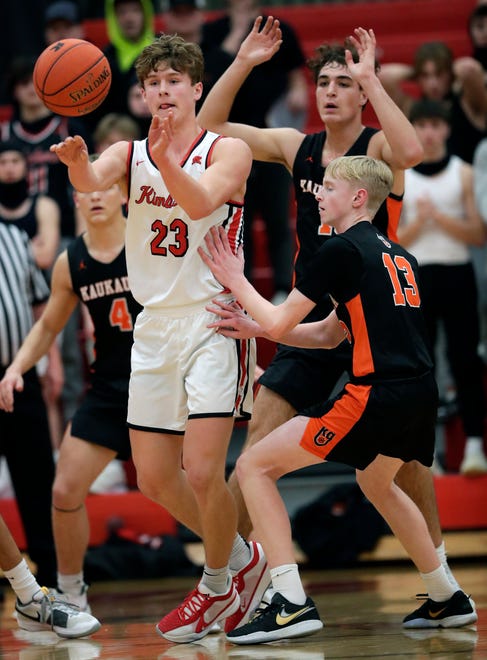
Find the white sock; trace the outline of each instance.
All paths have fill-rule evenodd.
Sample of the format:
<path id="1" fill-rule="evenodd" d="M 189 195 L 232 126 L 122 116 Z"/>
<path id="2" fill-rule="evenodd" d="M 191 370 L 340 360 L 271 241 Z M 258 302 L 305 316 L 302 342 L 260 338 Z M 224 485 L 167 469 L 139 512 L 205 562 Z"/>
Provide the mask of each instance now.
<path id="1" fill-rule="evenodd" d="M 4 574 L 21 603 L 25 604 L 31 601 L 35 593 L 39 591 L 41 588 L 30 570 L 26 561 L 23 558 L 20 563 L 8 571 L 4 571 Z"/>
<path id="2" fill-rule="evenodd" d="M 458 592 L 461 588 L 454 576 L 448 564 L 446 550 L 444 541 L 441 545 L 435 548 L 437 555 L 446 573 L 448 579 L 450 583 Z"/>
<path id="3" fill-rule="evenodd" d="M 464 452 L 464 456 L 467 457 L 473 455 L 483 454 L 483 437 L 467 437 Z"/>
<path id="4" fill-rule="evenodd" d="M 251 555 L 250 548 L 241 535 L 237 533 L 234 540 L 231 553 L 229 559 L 229 566 L 232 573 L 236 573 L 249 563 Z"/>
<path id="5" fill-rule="evenodd" d="M 205 564 L 202 577 L 200 583 L 204 587 L 203 591 L 209 590 L 215 594 L 223 594 L 228 591 L 231 578 L 229 571 L 228 565 L 218 569 L 210 568 Z"/>
<path id="6" fill-rule="evenodd" d="M 81 590 L 84 584 L 84 578 L 83 571 L 76 574 L 68 575 L 62 574 L 58 572 L 57 577 L 57 582 L 58 588 L 61 592 L 66 593 L 73 595 L 77 595 L 81 593 Z"/>
<path id="7" fill-rule="evenodd" d="M 449 600 L 456 590 L 449 581 L 444 567 L 442 565 L 429 573 L 419 573 L 425 584 L 429 597 L 436 602 L 443 602 Z"/>
<path id="8" fill-rule="evenodd" d="M 270 570 L 272 582 L 272 586 L 275 592 L 279 592 L 283 596 L 292 603 L 298 605 L 302 605 L 306 602 L 306 597 L 299 574 L 298 568 L 298 564 L 288 564 L 276 567 Z"/>

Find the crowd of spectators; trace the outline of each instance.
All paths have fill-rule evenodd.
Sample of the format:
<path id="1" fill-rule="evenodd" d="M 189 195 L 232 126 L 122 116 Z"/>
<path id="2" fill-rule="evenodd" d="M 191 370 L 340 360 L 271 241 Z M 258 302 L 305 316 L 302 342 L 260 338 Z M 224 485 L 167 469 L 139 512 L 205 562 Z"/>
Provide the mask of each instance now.
<path id="1" fill-rule="evenodd" d="M 167 32 L 177 33 L 201 46 L 206 64 L 203 98 L 232 61 L 256 16 L 266 10 L 255 0 L 228 0 L 220 16 L 212 20 L 206 19 L 202 0 L 107 0 L 103 3 L 93 0 L 58 0 L 47 4 L 35 3 L 33 16 L 42 27 L 31 39 L 27 28 L 20 49 L 9 45 L 15 38 L 15 27 L 3 45 L 1 54 L 6 64 L 6 82 L 0 93 L 6 117 L 0 124 L 0 140 L 11 145 L 26 159 L 25 192 L 38 212 L 37 231 L 58 243 L 58 254 L 83 230 L 82 218 L 76 213 L 66 169 L 48 149 L 68 135 L 81 134 L 93 152 L 100 152 L 115 141 L 138 139 L 146 135 L 151 118 L 147 111 L 135 73 L 134 63 L 138 53 L 156 37 L 155 17 L 161 15 Z M 455 59 L 448 43 L 441 41 L 422 43 L 411 62 L 388 63 L 382 66 L 381 79 L 390 95 L 407 116 L 418 97 L 443 104 L 449 122 L 448 152 L 472 165 L 475 201 L 485 224 L 487 220 L 486 184 L 487 170 L 487 3 L 478 2 L 466 26 L 471 43 L 471 53 Z M 36 96 L 32 80 L 35 59 L 44 47 L 60 39 L 85 37 L 84 22 L 88 18 L 106 19 L 108 41 L 104 49 L 112 70 L 112 86 L 107 98 L 96 112 L 76 120 L 53 115 Z M 230 120 L 260 127 L 284 125 L 304 129 L 308 114 L 308 84 L 305 72 L 305 54 L 293 26 L 282 21 L 283 45 L 275 57 L 250 75 L 235 100 Z M 294 245 L 290 215 L 291 179 L 288 171 L 280 165 L 254 161 L 246 196 L 246 221 L 245 240 L 246 274 L 252 281 L 254 265 L 253 230 L 255 219 L 261 215 L 266 230 L 274 300 L 278 301 L 290 291 Z M 45 396 L 54 452 L 58 447 L 65 427 L 84 392 L 87 355 L 81 340 L 86 334 L 82 315 L 78 309 L 62 334 L 60 348 L 64 370 L 64 387 L 59 397 Z M 483 236 L 482 240 L 465 241 L 474 263 L 479 296 L 479 353 L 484 355 L 487 332 L 486 256 Z M 53 225 L 59 216 L 58 239 L 47 228 L 41 206 L 54 204 Z M 49 282 L 49 265 L 55 253 L 38 262 Z M 34 254 L 40 254 L 42 238 L 31 235 Z M 487 460 L 478 442 L 483 471 L 487 472 Z M 414 93 L 410 93 L 406 83 L 416 85 Z M 17 10 L 9 3 L 8 12 Z"/>

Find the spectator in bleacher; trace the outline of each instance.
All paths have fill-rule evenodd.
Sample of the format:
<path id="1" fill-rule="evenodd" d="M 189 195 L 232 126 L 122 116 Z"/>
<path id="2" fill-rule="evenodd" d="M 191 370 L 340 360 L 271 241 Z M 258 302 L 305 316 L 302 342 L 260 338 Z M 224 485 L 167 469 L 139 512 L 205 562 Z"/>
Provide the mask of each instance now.
<path id="1" fill-rule="evenodd" d="M 472 57 L 463 57 L 455 60 L 452 52 L 448 45 L 441 41 L 423 43 L 415 52 L 413 64 L 395 63 L 384 64 L 381 69 L 380 77 L 386 91 L 407 116 L 416 98 L 404 90 L 403 85 L 407 81 L 417 83 L 420 97 L 443 102 L 447 106 L 451 119 L 451 130 L 448 142 L 449 152 L 458 156 L 468 163 L 472 163 L 475 149 L 480 140 L 487 135 L 487 89 L 485 85 L 483 68 L 479 62 Z"/>
<path id="2" fill-rule="evenodd" d="M 36 94 L 33 82 L 33 72 L 35 61 L 31 59 L 21 59 L 14 62 L 9 73 L 9 89 L 13 110 L 12 118 L 0 124 L 0 139 L 11 141 L 27 155 L 29 178 L 29 193 L 34 194 L 44 194 L 54 199 L 59 206 L 61 215 L 60 232 L 60 250 L 64 249 L 76 236 L 76 219 L 71 186 L 66 170 L 50 150 L 51 146 L 71 135 L 79 134 L 83 136 L 91 148 L 92 142 L 91 135 L 78 119 L 60 116 L 51 112 Z M 57 417 L 51 412 L 51 434 L 55 447 L 59 444 L 65 424 L 71 417 L 78 403 L 84 388 L 84 367 L 78 336 L 80 318 L 78 310 L 72 316 L 62 336 L 61 350 L 65 375 L 64 386 Z"/>
<path id="3" fill-rule="evenodd" d="M 484 78 L 487 73 L 487 3 L 483 4 L 479 4 L 469 16 L 468 25 L 468 31 L 472 46 L 472 57 L 480 63 L 484 71 Z"/>
<path id="4" fill-rule="evenodd" d="M 398 235 L 399 241 L 417 258 L 423 311 L 430 341 L 431 354 L 434 361 L 439 323 L 443 325 L 446 343 L 446 355 L 456 388 L 460 416 L 466 438 L 465 452 L 460 467 L 460 473 L 470 476 L 487 473 L 487 459 L 482 448 L 486 412 L 484 382 L 484 366 L 478 354 L 480 327 L 476 279 L 468 245 L 484 245 L 487 235 L 486 229 L 475 203 L 472 166 L 454 155 L 448 153 L 447 144 L 450 127 L 449 113 L 440 101 L 420 100 L 411 106 L 410 117 L 424 149 L 424 158 L 421 163 L 406 171 L 405 194 Z"/>
<path id="5" fill-rule="evenodd" d="M 80 39 L 84 39 L 84 31 L 78 5 L 70 0 L 60 0 L 49 5 L 46 9 L 44 17 L 45 22 L 44 33 L 44 38 L 46 46 L 63 39 L 73 38 Z"/>
<path id="6" fill-rule="evenodd" d="M 96 128 L 93 134 L 94 147 L 95 153 L 100 153 L 113 144 L 121 140 L 130 141 L 140 139 L 140 132 L 138 124 L 128 115 L 114 113 L 110 113 L 101 119 Z"/>
<path id="7" fill-rule="evenodd" d="M 127 93 L 127 110 L 128 114 L 138 125 L 140 135 L 144 135 L 148 133 L 152 118 L 150 111 L 149 111 L 142 92 L 142 89 L 136 75 L 134 74 Z"/>
<path id="8" fill-rule="evenodd" d="M 386 93 L 377 75 L 376 40 L 372 30 L 356 29 L 352 40 L 347 40 L 344 46 L 322 44 L 308 63 L 314 78 L 317 108 L 325 128 L 318 133 L 307 135 L 292 128 L 264 129 L 228 122 L 228 116 L 237 91 L 253 68 L 272 57 L 279 47 L 279 43 L 267 38 L 272 31 L 267 24 L 260 32 L 261 22 L 257 19 L 254 28 L 242 45 L 234 62 L 212 89 L 198 116 L 200 123 L 220 133 L 244 139 L 251 148 L 254 158 L 283 164 L 293 173 L 297 207 L 296 227 L 300 246 L 295 263 L 295 275 L 299 278 L 307 264 L 331 234 L 320 229 L 320 219 L 315 195 L 322 183 L 326 165 L 338 155 L 364 154 L 384 160 L 394 172 L 394 184 L 386 205 L 381 208 L 376 217 L 381 231 L 395 238 L 404 187 L 404 170 L 421 161 L 424 152 L 412 125 Z M 341 350 L 308 350 L 279 346 L 276 355 L 261 378 L 244 449 L 253 445 L 296 414 L 328 398 L 339 380 L 351 370 L 350 353 L 343 345 Z M 439 518 L 431 471 L 414 460 L 402 467 L 395 481 L 413 500 L 423 513 L 438 555 L 453 585 L 458 585 L 448 566 Z M 234 472 L 229 481 L 237 503 L 239 518 L 239 532 L 247 538 L 253 528 Z M 362 110 L 369 101 L 381 125 L 380 130 L 363 125 Z M 323 319 L 333 308 L 333 301 L 325 297 L 316 314 L 306 317 L 308 321 Z"/>
<path id="9" fill-rule="evenodd" d="M 133 341 L 133 325 L 141 307 L 134 299 L 128 286 L 124 242 L 126 222 L 121 209 L 126 200 L 118 183 L 101 192 L 75 193 L 76 203 L 87 223 L 87 231 L 70 244 L 58 258 L 53 270 L 51 294 L 40 318 L 13 353 L 9 355 L 8 366 L 0 383 L 0 408 L 8 412 L 22 410 L 22 386 L 33 366 L 49 351 L 68 320 L 70 314 L 80 300 L 87 306 L 94 329 L 93 359 L 90 363 L 90 387 L 66 430 L 60 449 L 52 495 L 52 516 L 58 566 L 57 587 L 68 601 L 88 612 L 87 591 L 83 574 L 83 563 L 89 540 L 89 522 L 84 502 L 89 491 L 110 464 L 116 470 L 115 457 L 124 460 L 130 457 L 129 431 L 126 423 L 131 349 Z M 119 490 L 127 490 L 124 478 Z M 97 492 L 102 492 L 102 483 L 98 482 Z M 117 471 L 123 473 L 123 467 L 119 463 Z M 41 468 L 34 464 L 32 470 Z"/>
<path id="10" fill-rule="evenodd" d="M 102 115 L 112 112 L 127 114 L 127 103 L 128 90 L 135 74 L 134 63 L 136 58 L 145 46 L 153 42 L 155 35 L 153 6 L 150 0 L 105 0 L 105 14 L 109 43 L 104 50 L 112 72 L 112 81 L 110 90 L 108 95 L 98 112 L 94 114 L 97 124 Z"/>
<path id="11" fill-rule="evenodd" d="M 188 41 L 198 44 L 202 48 L 205 64 L 202 94 L 196 105 L 198 111 L 212 86 L 233 60 L 233 54 L 224 49 L 220 44 L 214 42 L 210 39 L 205 39 L 205 17 L 203 12 L 204 0 L 165 0 L 162 16 L 164 23 L 164 31 L 169 34 L 176 34 Z"/>
<path id="12" fill-rule="evenodd" d="M 304 71 L 305 57 L 295 30 L 288 23 L 280 22 L 284 42 L 275 57 L 256 68 L 250 73 L 236 96 L 230 114 L 231 121 L 262 128 L 279 126 L 283 115 L 298 129 L 303 129 L 308 109 L 308 86 Z M 290 215 L 292 181 L 288 171 L 280 164 L 254 161 L 245 196 L 245 214 L 244 237 L 245 271 L 248 278 L 254 282 L 253 268 L 254 264 L 253 226 L 258 216 L 264 221 L 267 237 L 269 259 L 272 269 L 272 281 L 275 303 L 285 298 L 291 287 L 292 273 L 292 260 L 294 249 Z M 243 41 L 250 31 L 254 21 L 261 11 L 257 0 L 227 0 L 225 15 L 203 25 L 202 43 L 220 47 L 226 57 L 226 67 L 232 63 Z"/>
<path id="13" fill-rule="evenodd" d="M 46 271 L 51 268 L 58 249 L 60 216 L 59 208 L 54 199 L 42 194 L 30 194 L 28 183 L 28 166 L 26 156 L 16 143 L 3 141 L 0 145 L 0 222 L 13 224 L 24 230 L 29 237 L 37 266 L 41 269 Z"/>

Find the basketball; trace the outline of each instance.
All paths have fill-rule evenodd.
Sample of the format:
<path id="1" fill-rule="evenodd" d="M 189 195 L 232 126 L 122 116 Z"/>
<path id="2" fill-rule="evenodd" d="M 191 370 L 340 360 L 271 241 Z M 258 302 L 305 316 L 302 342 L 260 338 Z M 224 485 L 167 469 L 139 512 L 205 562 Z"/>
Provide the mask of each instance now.
<path id="1" fill-rule="evenodd" d="M 47 107 L 55 113 L 65 116 L 81 116 L 89 113 L 96 109 L 107 96 L 111 82 L 111 73 L 108 61 L 100 49 L 93 44 L 85 40 L 72 38 L 59 41 L 52 44 L 45 49 L 37 59 L 33 74 L 33 79 L 36 92 Z"/>

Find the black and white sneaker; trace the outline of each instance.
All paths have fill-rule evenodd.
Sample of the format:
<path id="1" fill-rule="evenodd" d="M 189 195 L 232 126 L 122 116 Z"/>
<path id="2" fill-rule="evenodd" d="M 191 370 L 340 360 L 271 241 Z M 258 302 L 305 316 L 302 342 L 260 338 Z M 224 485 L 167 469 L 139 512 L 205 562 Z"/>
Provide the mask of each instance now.
<path id="1" fill-rule="evenodd" d="M 323 628 L 323 624 L 320 619 L 314 602 L 308 597 L 304 605 L 297 605 L 290 602 L 277 591 L 273 596 L 270 604 L 264 608 L 258 608 L 254 615 L 248 623 L 227 633 L 227 640 L 236 644 L 256 644 L 309 635 Z"/>
<path id="2" fill-rule="evenodd" d="M 66 638 L 75 638 L 87 636 L 99 630 L 101 626 L 100 622 L 90 614 L 80 611 L 77 607 L 62 600 L 59 594 L 50 591 L 43 586 L 34 596 L 30 602 L 23 603 L 17 598 L 15 607 L 18 625 L 24 630 L 33 631 L 51 630 L 61 637 Z"/>
<path id="3" fill-rule="evenodd" d="M 449 600 L 440 603 L 428 598 L 422 606 L 404 618 L 403 623 L 403 628 L 451 628 L 460 627 L 475 623 L 477 620 L 477 614 L 468 596 L 463 591 L 457 590 Z"/>

